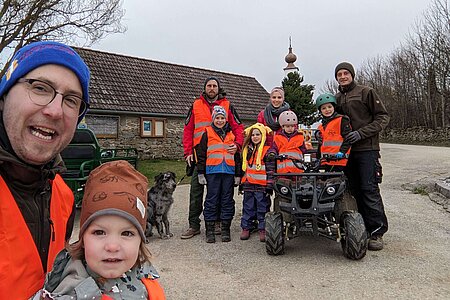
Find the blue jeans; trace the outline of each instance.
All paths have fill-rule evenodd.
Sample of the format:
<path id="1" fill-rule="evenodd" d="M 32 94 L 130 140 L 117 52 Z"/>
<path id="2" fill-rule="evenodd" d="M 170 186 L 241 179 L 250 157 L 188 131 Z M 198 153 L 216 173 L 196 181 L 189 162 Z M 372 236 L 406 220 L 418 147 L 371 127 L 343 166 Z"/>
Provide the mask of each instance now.
<path id="1" fill-rule="evenodd" d="M 206 174 L 207 186 L 207 194 L 205 199 L 203 212 L 205 223 L 206 221 L 227 220 L 232 220 L 235 213 L 235 202 L 233 198 L 234 194 L 234 174 L 215 173 L 213 174 Z"/>
<path id="2" fill-rule="evenodd" d="M 383 235 L 388 229 L 388 223 L 379 187 L 381 180 L 382 171 L 379 160 L 380 156 L 379 151 L 361 151 L 357 152 L 351 151 L 345 171 L 349 184 L 350 191 L 357 201 L 358 209 L 364 220 L 368 232 L 371 236 L 376 235 Z"/>

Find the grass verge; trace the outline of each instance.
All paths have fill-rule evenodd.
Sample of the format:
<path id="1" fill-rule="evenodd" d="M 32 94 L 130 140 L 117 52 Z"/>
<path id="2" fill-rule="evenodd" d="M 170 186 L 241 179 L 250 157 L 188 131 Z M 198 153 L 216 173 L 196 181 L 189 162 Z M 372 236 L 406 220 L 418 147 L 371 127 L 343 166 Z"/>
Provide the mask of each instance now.
<path id="1" fill-rule="evenodd" d="M 154 177 L 158 175 L 159 173 L 167 171 L 171 171 L 175 173 L 177 178 L 177 182 L 185 175 L 185 171 L 186 165 L 185 161 L 173 160 L 139 160 L 138 163 L 137 169 L 148 178 L 149 182 L 149 186 L 152 186 L 154 182 Z M 190 184 L 190 177 L 185 177 L 180 184 Z"/>

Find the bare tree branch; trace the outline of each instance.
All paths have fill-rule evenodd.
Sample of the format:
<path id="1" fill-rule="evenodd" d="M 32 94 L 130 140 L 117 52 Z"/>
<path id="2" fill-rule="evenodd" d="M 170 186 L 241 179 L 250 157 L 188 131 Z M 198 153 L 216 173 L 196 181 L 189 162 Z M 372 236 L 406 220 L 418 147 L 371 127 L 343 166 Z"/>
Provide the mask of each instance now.
<path id="1" fill-rule="evenodd" d="M 0 53 L 10 52 L 14 53 L 21 47 L 33 41 L 44 40 L 54 40 L 76 45 L 80 43 L 84 45 L 90 45 L 112 33 L 125 32 L 125 27 L 120 23 L 124 13 L 121 0 L 0 0 Z M 5 73 L 5 61 L 0 61 L 0 77 Z"/>

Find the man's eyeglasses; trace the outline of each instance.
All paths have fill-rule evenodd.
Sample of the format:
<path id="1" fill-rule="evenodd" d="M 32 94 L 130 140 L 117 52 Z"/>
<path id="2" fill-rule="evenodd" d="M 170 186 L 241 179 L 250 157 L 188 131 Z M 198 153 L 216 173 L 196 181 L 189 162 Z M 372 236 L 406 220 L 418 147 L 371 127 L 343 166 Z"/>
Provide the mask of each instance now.
<path id="1" fill-rule="evenodd" d="M 82 98 L 78 96 L 73 94 L 69 94 L 65 95 L 57 91 L 54 87 L 47 83 L 37 79 L 33 79 L 21 78 L 16 82 L 23 83 L 27 83 L 29 86 L 28 92 L 30 100 L 35 104 L 41 106 L 45 106 L 51 103 L 55 98 L 57 94 L 62 95 L 62 100 L 63 110 L 67 112 L 76 112 L 79 117 L 84 114 L 88 107 L 88 105 Z"/>

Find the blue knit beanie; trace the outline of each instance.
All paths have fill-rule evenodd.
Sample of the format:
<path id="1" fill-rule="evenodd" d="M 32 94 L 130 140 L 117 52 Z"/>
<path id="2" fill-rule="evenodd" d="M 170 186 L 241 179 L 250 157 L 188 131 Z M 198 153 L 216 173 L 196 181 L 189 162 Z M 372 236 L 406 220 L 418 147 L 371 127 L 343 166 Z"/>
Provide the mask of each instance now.
<path id="1" fill-rule="evenodd" d="M 42 41 L 29 44 L 20 49 L 12 58 L 8 67 L 7 71 L 2 78 L 0 84 L 0 97 L 7 93 L 10 88 L 15 84 L 17 80 L 21 78 L 33 70 L 41 66 L 49 64 L 54 64 L 63 66 L 75 73 L 79 80 L 82 88 L 82 98 L 88 105 L 89 101 L 89 88 L 90 72 L 87 66 L 81 57 L 70 47 L 61 43 L 49 41 Z M 78 118 L 78 123 L 83 119 L 84 114 Z"/>

